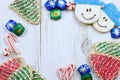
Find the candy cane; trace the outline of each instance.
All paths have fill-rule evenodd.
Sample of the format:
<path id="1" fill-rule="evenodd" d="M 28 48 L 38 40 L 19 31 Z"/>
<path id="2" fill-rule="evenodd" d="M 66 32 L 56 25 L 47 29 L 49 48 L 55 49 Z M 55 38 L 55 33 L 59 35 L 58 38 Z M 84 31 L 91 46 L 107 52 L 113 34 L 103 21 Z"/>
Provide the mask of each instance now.
<path id="1" fill-rule="evenodd" d="M 15 36 L 11 34 L 9 34 L 8 36 L 7 34 L 6 41 L 10 47 L 10 51 L 11 50 L 17 54 L 20 54 L 20 51 L 16 49 L 14 45 L 13 44 L 10 39 L 11 39 L 15 42 L 17 42 L 17 40 Z"/>
<path id="2" fill-rule="evenodd" d="M 58 72 L 60 79 L 61 80 L 71 80 L 76 69 L 76 66 L 73 64 L 71 64 L 65 68 L 60 68 L 59 67 Z"/>
<path id="3" fill-rule="evenodd" d="M 60 80 L 65 80 L 64 74 L 65 76 L 64 68 L 59 68 L 58 71 L 58 75 L 59 73 Z"/>
<path id="4" fill-rule="evenodd" d="M 72 64 L 69 66 L 68 65 L 67 71 L 70 71 L 69 74 L 68 78 L 70 78 L 67 80 L 71 80 L 76 69 L 76 66 Z"/>

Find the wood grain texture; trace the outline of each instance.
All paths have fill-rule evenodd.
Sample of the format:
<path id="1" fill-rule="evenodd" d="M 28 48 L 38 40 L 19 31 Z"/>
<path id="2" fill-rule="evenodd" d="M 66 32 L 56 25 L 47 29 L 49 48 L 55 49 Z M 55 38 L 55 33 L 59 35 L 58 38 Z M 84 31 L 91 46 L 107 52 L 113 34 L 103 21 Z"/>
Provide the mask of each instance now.
<path id="1" fill-rule="evenodd" d="M 104 40 L 115 40 L 111 39 L 110 34 L 109 32 L 105 34 L 100 33 L 96 31 L 91 27 L 93 26 L 85 25 L 79 22 L 75 16 L 74 12 L 70 11 L 62 11 L 62 19 L 58 21 L 55 21 L 51 20 L 49 14 L 50 12 L 46 10 L 45 6 L 44 8 L 44 2 L 45 4 L 46 0 L 42 0 L 42 14 L 41 39 L 41 72 L 45 75 L 46 79 L 51 80 L 59 80 L 59 78 L 56 71 L 59 67 L 64 66 L 64 67 L 72 63 L 77 65 L 77 67 L 82 64 L 86 63 L 89 64 L 88 58 L 88 54 L 90 53 L 83 53 L 82 46 L 83 42 L 87 41 L 85 40 L 90 40 L 92 44 L 99 41 Z M 78 73 L 76 72 L 73 80 L 80 80 L 80 77 Z M 104 0 L 106 3 L 113 2 L 117 5 L 118 5 L 118 3 L 116 4 L 117 1 L 113 0 L 107 1 L 109 0 Z M 93 71 L 93 80 L 99 80 L 99 79 Z M 66 1 L 70 1 L 72 0 L 68 0 Z"/>
<path id="2" fill-rule="evenodd" d="M 109 32 L 105 34 L 100 33 L 96 31 L 92 27 L 92 26 L 82 24 L 75 16 L 74 12 L 70 11 L 62 11 L 62 19 L 58 21 L 54 21 L 50 19 L 50 15 L 49 17 L 50 12 L 46 10 L 45 6 L 44 8 L 44 2 L 45 4 L 46 0 L 41 0 L 42 5 L 41 9 L 42 13 L 41 18 L 41 24 L 37 25 L 33 25 L 29 23 L 22 18 L 16 13 L 8 7 L 14 1 L 12 0 L 8 0 L 5 2 L 2 0 L 0 2 L 1 7 L 0 8 L 0 50 L 1 54 L 5 51 L 3 49 L 8 46 L 5 41 L 4 39 L 5 37 L 9 32 L 10 31 L 7 31 L 4 25 L 8 20 L 13 19 L 20 23 L 21 23 L 25 26 L 26 30 L 26 32 L 21 37 L 17 37 L 19 42 L 15 44 L 17 48 L 21 51 L 22 55 L 24 58 L 26 63 L 30 64 L 31 65 L 46 77 L 47 80 L 59 80 L 59 78 L 56 71 L 57 71 L 58 68 L 62 66 L 64 67 L 71 63 L 76 64 L 77 67 L 81 65 L 82 64 L 86 64 L 84 63 L 90 64 L 88 60 L 88 55 L 90 51 L 89 52 L 88 48 L 83 48 L 82 46 L 84 42 L 85 44 L 87 40 L 91 41 L 91 45 L 96 42 L 103 40 L 107 40 L 120 41 L 118 40 L 120 39 L 116 40 L 111 39 L 110 34 Z M 120 4 L 119 0 L 103 0 L 107 3 L 112 2 L 116 4 L 119 9 L 120 9 Z M 80 80 L 80 77 L 78 73 L 76 72 L 73 80 Z M 93 71 L 93 80 L 99 80 L 99 79 Z M 0 57 L 2 57 L 0 60 L 2 62 L 3 57 L 1 56 Z M 73 1 L 71 0 L 66 0 L 69 1 Z M 119 80 L 120 78 L 116 79 Z"/>
<path id="3" fill-rule="evenodd" d="M 39 56 L 40 52 L 40 24 L 36 26 L 37 25 L 33 25 L 28 22 L 25 20 L 15 12 L 11 9 L 10 9 L 9 5 L 14 1 L 12 0 L 11 0 L 4 2 L 5 1 L 0 1 L 1 8 L 0 9 L 0 49 L 1 55 L 0 57 L 3 57 L 2 54 L 4 52 L 4 48 L 8 48 L 8 45 L 5 40 L 6 35 L 10 33 L 5 27 L 6 22 L 7 22 L 11 19 L 12 19 L 23 25 L 24 25 L 25 29 L 26 29 L 23 35 L 19 37 L 16 36 L 18 40 L 17 44 L 16 42 L 15 44 L 16 48 L 17 48 L 21 51 L 21 55 L 24 59 L 27 64 L 29 64 L 38 70 L 39 70 L 39 66 L 38 68 L 39 64 L 37 63 L 41 63 L 39 61 L 40 57 L 39 59 L 40 54 Z"/>

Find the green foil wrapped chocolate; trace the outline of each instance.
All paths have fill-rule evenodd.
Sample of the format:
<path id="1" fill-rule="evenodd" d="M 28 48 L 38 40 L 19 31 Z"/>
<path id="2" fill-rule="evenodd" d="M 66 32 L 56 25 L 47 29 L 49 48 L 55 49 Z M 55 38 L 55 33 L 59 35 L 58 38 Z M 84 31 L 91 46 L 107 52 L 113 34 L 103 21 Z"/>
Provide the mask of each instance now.
<path id="1" fill-rule="evenodd" d="M 12 32 L 18 36 L 22 35 L 24 33 L 25 29 L 23 25 L 19 23 L 15 26 L 14 25 Z"/>
<path id="2" fill-rule="evenodd" d="M 92 80 L 92 75 L 90 74 L 86 74 L 81 76 L 81 80 Z"/>
<path id="3" fill-rule="evenodd" d="M 51 11 L 50 10 L 50 15 L 51 19 L 56 20 L 57 20 L 61 19 L 61 15 L 62 15 L 61 11 L 59 9 L 55 9 Z"/>

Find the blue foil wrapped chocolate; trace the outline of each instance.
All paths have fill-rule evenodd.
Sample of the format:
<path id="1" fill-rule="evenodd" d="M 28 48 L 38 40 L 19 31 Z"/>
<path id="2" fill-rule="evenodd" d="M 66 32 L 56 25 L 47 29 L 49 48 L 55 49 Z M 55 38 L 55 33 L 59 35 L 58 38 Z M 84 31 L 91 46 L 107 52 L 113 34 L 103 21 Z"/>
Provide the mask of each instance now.
<path id="1" fill-rule="evenodd" d="M 6 24 L 7 25 L 5 25 L 7 29 L 11 32 L 12 32 L 13 28 L 13 27 L 17 25 L 17 22 L 13 20 L 9 20 Z"/>
<path id="2" fill-rule="evenodd" d="M 64 0 L 58 0 L 56 6 L 58 8 L 62 10 L 65 10 L 67 6 L 67 2 Z"/>
<path id="3" fill-rule="evenodd" d="M 86 74 L 90 74 L 91 71 L 90 67 L 86 64 L 84 64 L 80 66 L 77 70 L 80 74 L 81 76 Z"/>
<path id="4" fill-rule="evenodd" d="M 120 27 L 116 27 L 112 29 L 111 29 L 110 33 L 111 31 L 111 37 L 115 39 L 120 38 Z"/>
<path id="5" fill-rule="evenodd" d="M 52 10 L 56 7 L 57 0 L 48 0 L 45 4 L 45 8 L 46 6 L 47 10 L 51 11 Z"/>

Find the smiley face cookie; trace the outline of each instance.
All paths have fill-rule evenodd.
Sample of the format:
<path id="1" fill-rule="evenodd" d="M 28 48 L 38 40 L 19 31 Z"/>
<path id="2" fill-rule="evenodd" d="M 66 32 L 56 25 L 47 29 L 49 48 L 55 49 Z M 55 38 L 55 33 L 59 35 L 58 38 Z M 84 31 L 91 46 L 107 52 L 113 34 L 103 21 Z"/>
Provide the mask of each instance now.
<path id="1" fill-rule="evenodd" d="M 93 27 L 100 32 L 107 32 L 111 30 L 114 26 L 115 25 L 113 21 L 108 17 L 104 11 L 101 11 L 101 15 L 99 19 L 93 24 Z"/>
<path id="2" fill-rule="evenodd" d="M 100 0 L 85 0 L 87 1 L 81 0 L 75 0 L 76 6 L 75 10 L 75 14 L 78 19 L 79 20 L 84 23 L 89 24 L 91 24 L 98 20 L 98 19 L 100 15 L 100 12 L 103 5 L 104 7 L 104 3 L 99 1 Z"/>
<path id="3" fill-rule="evenodd" d="M 102 10 L 101 11 L 100 17 L 93 25 L 94 28 L 100 32 L 107 32 L 111 30 L 115 25 L 120 26 L 119 17 L 120 19 L 120 12 L 116 7 L 114 4 L 110 3 L 111 4 L 106 4 Z"/>
<path id="4" fill-rule="evenodd" d="M 89 24 L 91 24 L 97 20 L 98 20 L 98 19 L 100 15 L 100 11 L 101 7 L 99 6 L 91 5 L 93 6 L 89 5 L 85 5 L 77 4 L 75 10 L 75 14 L 78 19 L 79 20 L 84 23 Z"/>

